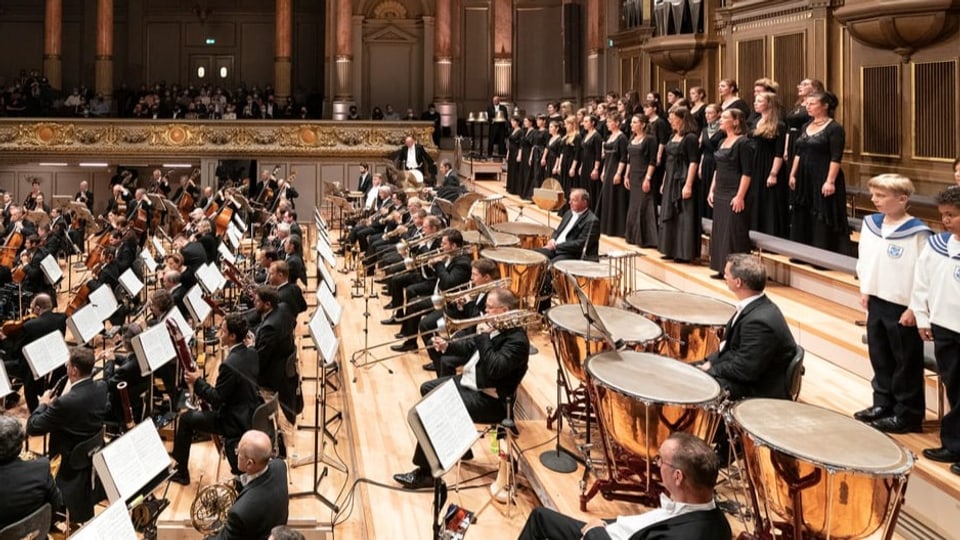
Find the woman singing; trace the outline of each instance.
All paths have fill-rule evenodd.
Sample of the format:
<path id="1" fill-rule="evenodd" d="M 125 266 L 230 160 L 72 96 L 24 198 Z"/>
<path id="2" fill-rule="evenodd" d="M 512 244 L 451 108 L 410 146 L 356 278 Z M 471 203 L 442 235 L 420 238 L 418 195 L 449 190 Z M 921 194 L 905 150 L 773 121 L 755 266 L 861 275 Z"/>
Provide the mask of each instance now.
<path id="1" fill-rule="evenodd" d="M 591 210 L 596 212 L 601 187 L 600 178 L 600 162 L 603 142 L 597 130 L 597 117 L 588 114 L 583 121 L 583 126 L 586 131 L 582 141 L 581 150 L 580 173 L 580 186 L 588 190 Z"/>
<path id="2" fill-rule="evenodd" d="M 785 145 L 784 158 L 790 166 L 795 155 L 795 144 L 803 127 L 810 119 L 806 109 L 806 102 L 808 97 L 813 94 L 825 92 L 822 82 L 816 79 L 804 79 L 797 86 L 797 101 L 793 108 L 785 114 L 784 120 L 787 130 L 787 136 Z"/>
<path id="3" fill-rule="evenodd" d="M 721 110 L 725 111 L 731 108 L 735 108 L 741 110 L 745 116 L 750 114 L 749 107 L 746 102 L 739 97 L 738 88 L 736 81 L 729 79 L 722 79 L 718 86 Z"/>
<path id="4" fill-rule="evenodd" d="M 786 134 L 786 125 L 779 121 L 780 112 L 774 93 L 764 92 L 756 95 L 754 102 L 755 113 L 760 117 L 748 135 L 754 147 L 753 177 L 755 181 L 751 183 L 747 205 L 751 215 L 750 229 L 787 239 L 789 232 L 789 191 L 783 157 Z"/>
<path id="5" fill-rule="evenodd" d="M 663 201 L 661 206 L 659 248 L 665 259 L 673 259 L 679 262 L 691 262 L 700 256 L 700 219 L 696 211 L 696 203 L 693 197 L 699 160 L 698 138 L 696 132 L 696 122 L 687 108 L 679 107 L 669 112 L 669 122 L 674 133 L 665 147 L 664 158 L 666 164 L 662 190 Z"/>
<path id="6" fill-rule="evenodd" d="M 750 220 L 746 205 L 746 199 L 751 180 L 753 161 L 753 150 L 748 139 L 744 135 L 746 130 L 745 115 L 737 109 L 730 109 L 721 113 L 720 126 L 726 136 L 715 152 L 716 168 L 708 196 L 708 203 L 714 208 L 712 232 L 710 240 L 710 267 L 717 272 L 711 278 L 722 279 L 727 256 L 733 253 L 749 253 L 751 247 L 749 235 Z"/>
<path id="7" fill-rule="evenodd" d="M 560 180 L 560 156 L 562 145 L 561 128 L 560 121 L 555 120 L 551 120 L 548 127 L 549 137 L 546 146 L 546 150 L 542 160 L 546 176 Z"/>
<path id="8" fill-rule="evenodd" d="M 607 124 L 610 133 L 603 145 L 603 177 L 599 217 L 601 233 L 613 236 L 623 237 L 628 206 L 628 195 L 623 182 L 625 169 L 627 161 L 627 138 L 620 130 L 620 117 L 615 113 L 608 113 Z"/>
<path id="9" fill-rule="evenodd" d="M 691 87 L 688 93 L 690 104 L 690 111 L 696 120 L 697 121 L 699 130 L 701 131 L 707 126 L 706 114 L 706 92 L 701 86 Z"/>
<path id="10" fill-rule="evenodd" d="M 521 181 L 520 150 L 523 133 L 521 126 L 522 120 L 519 116 L 513 116 L 510 120 L 511 127 L 507 139 L 507 184 L 506 188 L 508 193 L 515 195 L 520 195 L 519 188 Z"/>
<path id="11" fill-rule="evenodd" d="M 656 157 L 658 146 L 656 139 L 647 133 L 648 120 L 643 114 L 637 114 L 632 117 L 630 125 L 632 137 L 627 148 L 628 159 L 625 186 L 629 193 L 629 205 L 626 221 L 626 231 L 625 238 L 628 243 L 648 248 L 656 248 L 658 239 L 656 210 L 652 189 L 652 180 L 655 169 Z"/>
<path id="12" fill-rule="evenodd" d="M 581 160 L 581 150 L 582 140 L 575 116 L 567 116 L 565 120 L 566 135 L 563 137 L 561 147 L 561 158 L 559 162 L 557 177 L 563 187 L 566 199 L 569 200 L 570 191 L 574 188 L 585 187 L 580 185 L 580 179 L 577 172 L 579 164 Z"/>
<path id="13" fill-rule="evenodd" d="M 546 165 L 545 158 L 546 146 L 550 137 L 546 127 L 546 116 L 541 114 L 536 117 L 536 128 L 532 132 L 531 172 L 530 176 L 531 180 L 527 191 L 522 195 L 525 200 L 531 200 L 534 188 L 539 188 L 546 176 Z"/>
<path id="14" fill-rule="evenodd" d="M 720 129 L 720 107 L 716 104 L 710 104 L 704 107 L 706 126 L 702 129 L 700 138 L 701 156 L 699 167 L 699 177 L 701 181 L 697 204 L 702 216 L 713 219 L 713 210 L 707 201 L 709 189 L 715 169 L 714 153 L 719 146 L 725 135 L 724 131 Z"/>
<path id="15" fill-rule="evenodd" d="M 655 171 L 652 179 L 651 188 L 654 195 L 654 202 L 657 207 L 662 206 L 662 186 L 665 169 L 664 152 L 665 147 L 671 136 L 671 129 L 669 124 L 660 112 L 659 101 L 649 100 L 644 104 L 643 111 L 648 120 L 648 130 L 653 137 L 657 147 L 657 154 L 655 162 Z"/>
<path id="16" fill-rule="evenodd" d="M 840 165 L 844 147 L 845 131 L 832 117 L 838 104 L 836 96 L 828 92 L 814 94 L 807 98 L 807 112 L 812 119 L 802 129 L 796 143 L 796 155 L 793 162 L 789 184 L 794 193 L 794 207 L 791 224 L 791 239 L 820 248 L 848 255 L 850 251 L 849 225 L 846 214 L 846 199 L 844 175 Z"/>
<path id="17" fill-rule="evenodd" d="M 531 157 L 534 144 L 535 131 L 534 126 L 535 119 L 531 116 L 526 116 L 523 120 L 523 135 L 521 141 L 520 151 L 518 155 L 519 173 L 520 182 L 517 186 L 518 190 L 518 195 L 525 200 L 530 200 L 533 189 L 532 184 L 533 180 L 532 161 Z"/>

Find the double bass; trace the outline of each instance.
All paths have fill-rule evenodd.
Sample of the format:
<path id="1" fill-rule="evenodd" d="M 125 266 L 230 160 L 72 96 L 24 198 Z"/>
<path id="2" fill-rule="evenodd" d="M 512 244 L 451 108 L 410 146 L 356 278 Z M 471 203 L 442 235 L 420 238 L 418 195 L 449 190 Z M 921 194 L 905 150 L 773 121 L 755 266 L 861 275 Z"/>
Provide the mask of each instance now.
<path id="1" fill-rule="evenodd" d="M 186 184 L 182 186 L 181 194 L 177 202 L 177 206 L 185 222 L 189 220 L 189 214 L 194 210 L 195 202 L 193 195 L 191 193 L 190 188 L 196 186 L 195 181 L 200 179 L 201 175 L 200 168 L 194 170 L 190 177 L 187 179 Z"/>

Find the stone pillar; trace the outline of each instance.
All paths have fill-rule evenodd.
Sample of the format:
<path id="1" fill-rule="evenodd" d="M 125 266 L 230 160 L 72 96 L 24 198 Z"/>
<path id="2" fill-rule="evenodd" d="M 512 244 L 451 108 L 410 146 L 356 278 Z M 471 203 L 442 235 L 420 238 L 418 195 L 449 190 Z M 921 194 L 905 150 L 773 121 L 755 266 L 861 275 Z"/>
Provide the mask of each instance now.
<path id="1" fill-rule="evenodd" d="M 513 58 L 512 51 L 514 23 L 513 18 L 513 0 L 495 0 L 493 5 L 494 35 L 494 43 L 493 56 L 494 60 L 493 73 L 493 86 L 494 94 L 500 96 L 502 102 L 513 102 L 515 97 L 512 93 L 513 85 L 512 68 Z"/>
<path id="2" fill-rule="evenodd" d="M 45 7 L 43 73 L 52 88 L 62 89 L 62 62 L 61 58 L 62 48 L 62 0 L 46 0 Z"/>
<path id="3" fill-rule="evenodd" d="M 441 116 L 441 128 L 456 126 L 457 118 L 457 111 L 456 102 L 452 99 L 453 91 L 453 60 L 451 2 L 447 1 L 437 1 L 436 6 L 436 11 L 434 31 L 434 102 L 438 112 Z"/>
<path id="4" fill-rule="evenodd" d="M 350 106 L 354 104 L 352 75 L 353 67 L 352 33 L 353 25 L 352 8 L 352 0 L 336 0 L 335 26 L 336 35 L 335 48 L 335 85 L 333 107 L 333 119 L 340 120 L 347 118 Z"/>
<path id="5" fill-rule="evenodd" d="M 276 97 L 276 102 L 278 106 L 291 94 L 292 61 L 292 0 L 276 0 L 275 63 L 275 77 L 274 86 Z"/>
<path id="6" fill-rule="evenodd" d="M 107 98 L 112 97 L 113 85 L 113 51 L 114 35 L 113 31 L 114 21 L 114 11 L 113 0 L 98 0 L 97 21 L 96 55 L 95 60 L 95 82 L 96 92 L 103 95 Z"/>

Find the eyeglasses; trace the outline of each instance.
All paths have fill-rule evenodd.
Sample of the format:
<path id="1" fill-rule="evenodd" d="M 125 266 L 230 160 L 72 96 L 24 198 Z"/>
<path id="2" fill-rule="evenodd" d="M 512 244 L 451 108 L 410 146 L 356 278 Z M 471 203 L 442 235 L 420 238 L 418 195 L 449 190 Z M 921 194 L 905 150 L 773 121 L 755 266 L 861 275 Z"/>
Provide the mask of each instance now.
<path id="1" fill-rule="evenodd" d="M 679 468 L 672 464 L 664 460 L 661 455 L 657 454 L 653 460 L 653 464 L 658 467 L 662 465 L 665 465 L 671 468 L 679 470 Z"/>

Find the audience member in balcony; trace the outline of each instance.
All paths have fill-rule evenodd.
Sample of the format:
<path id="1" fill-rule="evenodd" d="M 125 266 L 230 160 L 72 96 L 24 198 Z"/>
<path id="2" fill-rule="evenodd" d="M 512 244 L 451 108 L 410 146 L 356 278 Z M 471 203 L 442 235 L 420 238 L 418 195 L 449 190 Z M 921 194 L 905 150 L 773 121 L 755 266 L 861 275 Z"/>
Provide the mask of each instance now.
<path id="1" fill-rule="evenodd" d="M 814 94 L 807 98 L 807 111 L 811 119 L 801 130 L 796 143 L 796 155 L 792 164 L 789 185 L 794 194 L 794 204 L 791 223 L 791 240 L 843 254 L 850 254 L 850 232 L 846 212 L 846 195 L 844 174 L 840 164 L 844 150 L 845 130 L 833 118 L 838 102 L 836 96 L 829 92 Z"/>
<path id="2" fill-rule="evenodd" d="M 400 115 L 394 109 L 391 104 L 387 104 L 385 107 L 383 119 L 387 121 L 400 121 Z"/>
<path id="3" fill-rule="evenodd" d="M 374 106 L 372 110 L 371 116 L 371 120 L 375 120 L 377 121 L 384 120 L 384 116 L 383 112 L 379 106 Z"/>

